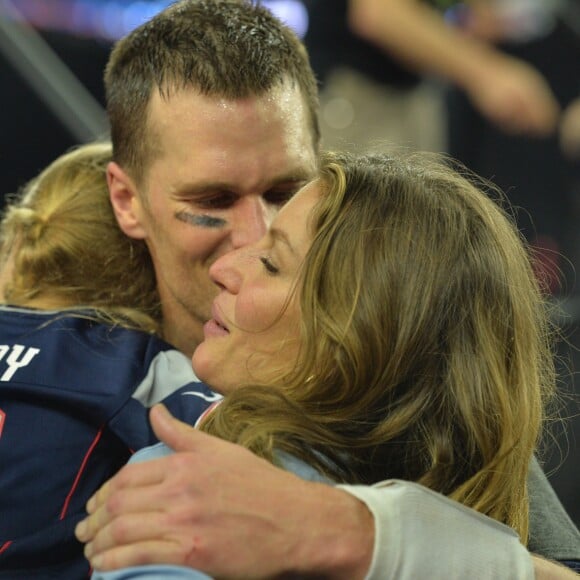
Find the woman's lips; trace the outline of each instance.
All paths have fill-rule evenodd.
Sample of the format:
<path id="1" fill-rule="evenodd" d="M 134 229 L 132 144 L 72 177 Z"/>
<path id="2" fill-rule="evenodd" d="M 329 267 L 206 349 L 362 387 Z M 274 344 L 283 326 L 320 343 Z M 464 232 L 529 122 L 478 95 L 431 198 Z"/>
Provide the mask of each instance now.
<path id="1" fill-rule="evenodd" d="M 229 334 L 229 331 L 227 327 L 224 323 L 219 313 L 220 309 L 215 303 L 212 306 L 212 317 L 209 321 L 205 323 L 204 327 L 204 335 L 207 337 L 223 336 Z"/>
<path id="2" fill-rule="evenodd" d="M 205 338 L 226 336 L 230 332 L 213 318 L 204 324 L 203 330 Z"/>

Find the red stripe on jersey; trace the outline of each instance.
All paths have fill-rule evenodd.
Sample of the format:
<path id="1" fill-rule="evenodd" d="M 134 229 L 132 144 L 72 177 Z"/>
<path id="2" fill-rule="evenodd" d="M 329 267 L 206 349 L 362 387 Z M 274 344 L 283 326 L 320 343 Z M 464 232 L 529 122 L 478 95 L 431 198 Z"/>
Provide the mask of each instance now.
<path id="1" fill-rule="evenodd" d="M 221 400 L 216 401 L 209 406 L 198 418 L 195 422 L 194 427 L 197 428 L 201 423 L 223 400 L 224 399 L 219 399 Z"/>
<path id="2" fill-rule="evenodd" d="M 12 543 L 12 541 L 7 541 L 1 546 L 0 547 L 0 554 L 4 552 Z"/>
<path id="3" fill-rule="evenodd" d="M 61 521 L 65 517 L 71 500 L 74 493 L 75 492 L 81 477 L 86 467 L 87 462 L 100 439 L 104 430 L 105 426 L 102 426 L 96 435 L 94 440 L 90 446 L 84 458 L 78 471 L 72 486 L 65 500 L 60 516 Z"/>

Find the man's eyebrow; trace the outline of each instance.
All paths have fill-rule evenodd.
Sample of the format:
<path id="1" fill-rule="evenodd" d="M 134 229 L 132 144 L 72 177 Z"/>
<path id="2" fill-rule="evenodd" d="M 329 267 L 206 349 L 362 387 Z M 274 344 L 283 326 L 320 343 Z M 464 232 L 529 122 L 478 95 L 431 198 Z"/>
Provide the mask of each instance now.
<path id="1" fill-rule="evenodd" d="M 284 244 L 294 256 L 299 256 L 296 250 L 290 241 L 287 233 L 283 230 L 273 227 L 275 228 L 270 228 L 269 233 L 274 241 L 278 241 Z"/>
<path id="2" fill-rule="evenodd" d="M 178 185 L 174 190 L 174 194 L 181 195 L 202 195 L 218 191 L 225 192 L 233 192 L 231 184 L 217 181 L 204 181 L 206 182 L 186 183 Z"/>

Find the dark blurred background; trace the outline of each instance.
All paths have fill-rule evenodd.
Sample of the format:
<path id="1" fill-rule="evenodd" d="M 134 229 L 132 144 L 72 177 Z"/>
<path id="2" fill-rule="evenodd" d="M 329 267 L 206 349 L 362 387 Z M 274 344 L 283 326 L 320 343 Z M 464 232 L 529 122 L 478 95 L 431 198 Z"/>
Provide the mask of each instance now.
<path id="1" fill-rule="evenodd" d="M 3 195 L 14 192 L 57 156 L 81 141 L 89 140 L 89 135 L 82 139 L 82 131 L 69 128 L 64 121 L 75 117 L 72 113 L 66 111 L 68 101 L 75 103 L 75 96 L 71 88 L 63 87 L 63 96 L 55 95 L 53 99 L 61 101 L 62 109 L 57 116 L 46 96 L 50 88 L 50 81 L 44 80 L 43 73 L 50 79 L 55 76 L 54 59 L 46 60 L 53 50 L 62 65 L 68 68 L 97 103 L 103 106 L 104 102 L 102 76 L 112 40 L 96 30 L 91 35 L 85 27 L 74 27 L 75 11 L 72 2 L 61 3 L 55 2 L 45 3 L 16 0 L 11 4 L 37 26 L 29 32 L 18 23 L 6 18 L 5 7 L 0 3 L 0 18 L 4 16 L 0 36 L 2 40 L 0 58 L 0 175 L 0 184 Z M 62 19 L 63 25 L 59 26 L 58 14 L 67 16 Z M 31 86 L 30 79 L 36 79 L 36 86 Z"/>

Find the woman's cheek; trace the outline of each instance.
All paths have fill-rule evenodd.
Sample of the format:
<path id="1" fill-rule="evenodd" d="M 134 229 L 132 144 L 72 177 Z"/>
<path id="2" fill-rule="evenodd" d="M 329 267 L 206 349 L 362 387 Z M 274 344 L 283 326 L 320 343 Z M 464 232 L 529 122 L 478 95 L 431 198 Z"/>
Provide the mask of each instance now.
<path id="1" fill-rule="evenodd" d="M 268 332 L 272 326 L 280 316 L 284 307 L 284 300 L 280 300 L 280 296 L 274 292 L 255 292 L 238 299 L 236 310 L 236 324 L 241 331 L 256 332 Z"/>

